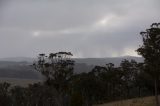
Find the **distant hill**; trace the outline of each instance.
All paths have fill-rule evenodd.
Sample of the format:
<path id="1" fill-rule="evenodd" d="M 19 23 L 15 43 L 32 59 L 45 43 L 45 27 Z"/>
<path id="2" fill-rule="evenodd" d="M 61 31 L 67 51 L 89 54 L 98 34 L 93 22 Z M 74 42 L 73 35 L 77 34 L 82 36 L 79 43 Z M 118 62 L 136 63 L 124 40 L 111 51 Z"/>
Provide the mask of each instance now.
<path id="1" fill-rule="evenodd" d="M 145 60 L 141 57 L 128 56 L 124 56 L 122 57 L 115 57 L 101 58 L 75 58 L 76 63 L 84 63 L 88 65 L 104 65 L 108 63 L 112 63 L 116 65 L 114 66 L 119 66 L 121 61 L 125 59 L 130 60 L 132 59 L 137 61 L 138 62 L 142 62 Z"/>
<path id="2" fill-rule="evenodd" d="M 21 62 L 5 61 L 0 61 L 0 77 L 10 78 L 14 78 L 27 79 L 41 79 L 42 76 L 41 76 L 39 72 L 35 71 L 33 67 L 31 67 L 31 63 L 25 62 Z"/>
<path id="3" fill-rule="evenodd" d="M 32 62 L 36 59 L 35 58 L 27 57 L 9 57 L 7 58 L 0 58 L 0 61 L 15 62 Z"/>
<path id="4" fill-rule="evenodd" d="M 107 63 L 113 63 L 116 65 L 114 66 L 118 66 L 119 65 L 121 61 L 125 59 L 130 60 L 132 59 L 137 61 L 138 62 L 143 62 L 144 59 L 142 57 L 128 56 L 123 56 L 121 57 L 114 57 L 98 58 L 72 58 L 74 59 L 76 63 L 84 63 L 88 65 L 105 65 Z M 13 62 L 25 62 L 32 63 L 35 59 L 36 61 L 36 58 L 24 57 L 11 57 L 7 58 L 0 58 L 0 61 Z"/>
<path id="5" fill-rule="evenodd" d="M 31 58 L 23 57 L 16 57 L 12 58 L 6 58 L 0 59 L 0 77 L 14 78 L 27 79 L 40 79 L 42 78 L 41 74 L 33 69 L 33 67 L 31 67 L 32 64 L 35 59 Z M 131 60 L 132 59 L 136 60 L 138 62 L 143 62 L 143 58 L 139 57 L 128 56 L 124 56 L 124 57 L 104 58 L 74 58 L 76 65 L 75 63 L 74 72 L 77 73 L 92 71 L 90 70 L 96 65 L 104 65 L 108 63 L 113 63 L 116 65 L 114 66 L 119 66 L 120 62 L 125 59 Z"/>

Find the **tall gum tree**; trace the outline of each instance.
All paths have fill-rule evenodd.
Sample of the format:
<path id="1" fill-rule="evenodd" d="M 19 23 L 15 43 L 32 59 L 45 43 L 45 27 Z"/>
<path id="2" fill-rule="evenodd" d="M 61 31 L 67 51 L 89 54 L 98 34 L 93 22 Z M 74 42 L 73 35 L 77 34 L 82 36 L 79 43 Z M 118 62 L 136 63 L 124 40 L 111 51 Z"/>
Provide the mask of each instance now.
<path id="1" fill-rule="evenodd" d="M 158 83 L 160 75 L 160 23 L 153 23 L 148 30 L 147 28 L 146 31 L 142 32 L 139 33 L 142 35 L 143 41 L 143 45 L 138 48 L 137 50 L 138 54 L 144 57 L 145 61 L 144 60 L 145 66 L 145 71 L 151 75 L 154 81 L 155 91 L 156 106 L 160 106 L 160 104 L 158 98 Z"/>

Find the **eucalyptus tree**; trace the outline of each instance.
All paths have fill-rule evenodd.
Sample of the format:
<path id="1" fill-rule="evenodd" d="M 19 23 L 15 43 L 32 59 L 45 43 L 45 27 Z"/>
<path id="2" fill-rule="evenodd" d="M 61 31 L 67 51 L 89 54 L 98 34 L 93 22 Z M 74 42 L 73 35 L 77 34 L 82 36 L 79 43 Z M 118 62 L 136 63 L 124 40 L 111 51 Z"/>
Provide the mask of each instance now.
<path id="1" fill-rule="evenodd" d="M 149 75 L 150 74 L 145 72 L 145 67 L 144 63 L 138 63 L 137 65 L 137 69 L 134 82 L 134 86 L 137 88 L 138 94 L 137 96 L 142 97 L 143 96 L 147 96 L 154 95 L 153 89 L 154 91 L 153 87 L 154 89 L 154 83 L 153 85 L 154 81 L 153 78 Z"/>
<path id="2" fill-rule="evenodd" d="M 133 60 L 130 61 L 125 59 L 126 60 L 121 61 L 120 66 L 121 73 L 122 75 L 121 79 L 123 83 L 123 87 L 125 87 L 122 89 L 126 89 L 126 92 L 128 92 L 124 94 L 128 94 L 126 96 L 126 98 L 130 98 L 131 97 L 130 93 L 132 92 L 130 92 L 132 87 L 134 87 L 134 82 L 137 68 L 136 70 L 136 68 L 137 62 Z"/>
<path id="3" fill-rule="evenodd" d="M 142 34 L 143 41 L 143 45 L 138 48 L 137 50 L 138 54 L 143 56 L 145 59 L 145 65 L 146 69 L 145 67 L 146 72 L 150 74 L 154 80 L 155 84 L 155 94 L 156 102 L 156 106 L 160 106 L 158 98 L 158 83 L 160 75 L 160 23 L 153 23 L 148 30 L 147 28 L 146 31 L 140 32 L 141 36 Z"/>
<path id="4" fill-rule="evenodd" d="M 39 54 L 38 59 L 33 65 L 36 70 L 42 73 L 42 75 L 44 75 L 46 79 L 45 84 L 54 89 L 55 93 L 59 94 L 57 96 L 57 98 L 61 99 L 58 101 L 63 104 L 60 105 L 65 105 L 66 103 L 65 104 L 66 99 L 65 98 L 68 94 L 70 81 L 72 76 L 73 76 L 74 62 L 71 58 L 71 56 L 73 56 L 71 52 L 58 52 L 56 53 L 50 53 L 48 56 L 44 54 Z"/>
<path id="5" fill-rule="evenodd" d="M 29 103 L 28 99 L 29 99 L 27 95 L 27 88 L 25 88 L 18 86 L 14 86 L 14 88 L 13 86 L 11 90 L 10 88 L 10 90 L 12 101 L 12 106 L 27 106 L 28 102 Z"/>
<path id="6" fill-rule="evenodd" d="M 102 98 L 104 93 L 103 91 L 105 90 L 102 90 L 103 86 L 102 82 L 96 77 L 98 76 L 93 76 L 95 75 L 91 72 L 87 73 L 82 73 L 74 76 L 72 84 L 72 93 L 73 95 L 72 100 L 73 102 L 72 101 L 72 106 L 73 106 L 73 103 L 76 104 L 74 103 L 79 103 L 78 106 L 91 106 L 95 103 L 97 103 L 101 100 L 101 96 Z M 74 97 L 78 99 L 74 99 L 73 97 Z M 80 98 L 77 98 L 78 96 Z M 76 101 L 73 101 L 74 100 Z"/>
<path id="7" fill-rule="evenodd" d="M 99 93 L 100 97 L 99 95 L 101 101 L 111 101 L 119 99 L 121 93 L 120 91 L 122 83 L 121 79 L 122 75 L 120 70 L 116 67 L 115 68 L 113 63 L 109 63 L 104 66 L 96 66 L 92 69 L 91 73 L 95 76 L 96 76 L 96 79 L 99 80 L 100 85 L 98 85 L 102 88 L 101 89 Z"/>
<path id="8" fill-rule="evenodd" d="M 0 83 L 0 106 L 10 106 L 11 104 L 11 99 L 9 94 L 11 94 L 9 92 L 10 84 L 5 82 L 4 83 Z"/>

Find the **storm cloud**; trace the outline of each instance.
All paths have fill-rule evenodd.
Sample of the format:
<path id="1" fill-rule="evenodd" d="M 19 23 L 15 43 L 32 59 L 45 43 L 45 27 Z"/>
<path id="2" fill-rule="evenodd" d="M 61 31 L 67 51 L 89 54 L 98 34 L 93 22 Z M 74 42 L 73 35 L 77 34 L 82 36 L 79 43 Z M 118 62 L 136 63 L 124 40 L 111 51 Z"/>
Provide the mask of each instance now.
<path id="1" fill-rule="evenodd" d="M 21 56 L 30 57 L 34 57 L 40 53 L 46 53 L 62 51 L 71 51 L 74 55 L 74 57 L 108 57 L 121 56 L 128 55 L 137 56 L 136 50 L 142 42 L 141 35 L 140 37 L 139 32 L 144 30 L 150 26 L 154 22 L 160 22 L 160 12 L 159 14 L 160 6 L 160 1 L 158 0 L 97 0 L 0 0 L 0 51 L 1 49 L 0 57 L 17 57 Z"/>

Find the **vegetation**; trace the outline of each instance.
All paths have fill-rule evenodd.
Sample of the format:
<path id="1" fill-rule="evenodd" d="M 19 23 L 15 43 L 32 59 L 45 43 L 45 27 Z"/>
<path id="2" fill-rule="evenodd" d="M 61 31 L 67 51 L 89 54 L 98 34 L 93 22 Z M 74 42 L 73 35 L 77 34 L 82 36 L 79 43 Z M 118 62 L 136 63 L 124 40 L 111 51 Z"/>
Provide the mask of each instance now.
<path id="1" fill-rule="evenodd" d="M 154 85 L 152 85 L 153 80 L 150 80 L 150 76 L 142 71 L 144 67 L 142 63 L 138 63 L 133 60 L 130 61 L 126 60 L 122 61 L 120 67 L 114 67 L 114 64 L 110 63 L 103 66 L 95 66 L 91 71 L 87 73 L 73 74 L 73 61 L 68 61 L 71 64 L 65 63 L 62 69 L 61 64 L 57 69 L 52 68 L 53 63 L 51 63 L 45 55 L 39 55 L 41 56 L 38 61 L 34 65 L 36 69 L 46 76 L 46 79 L 44 83 L 36 83 L 24 88 L 25 87 L 20 87 L 16 86 L 14 87 L 10 87 L 9 84 L 2 84 L 0 88 L 2 89 L 4 94 L 2 95 L 0 100 L 6 99 L 7 103 L 12 103 L 9 105 L 18 106 L 36 106 L 34 105 L 41 106 L 91 106 L 94 104 L 100 104 L 106 102 L 108 102 L 125 99 L 144 96 L 153 95 Z M 56 57 L 56 62 L 54 62 L 54 65 L 59 65 L 59 58 Z M 53 76 L 48 76 L 48 71 L 52 71 L 49 73 Z M 62 60 L 67 62 L 66 58 Z M 43 63 L 39 61 L 43 61 Z M 58 71 L 58 73 L 55 72 Z"/>
<path id="2" fill-rule="evenodd" d="M 139 54 L 143 56 L 145 59 L 145 71 L 151 75 L 153 80 L 154 80 L 155 91 L 156 105 L 156 106 L 160 106 L 158 99 L 158 85 L 160 74 L 160 23 L 154 23 L 150 26 L 152 27 L 148 29 L 144 32 L 139 33 L 142 35 L 143 39 L 143 45 L 137 50 Z"/>
<path id="3" fill-rule="evenodd" d="M 27 87 L 11 86 L 7 83 L 0 83 L 0 106 L 91 106 L 95 104 L 102 104 L 102 103 L 139 97 L 150 96 L 155 94 L 156 98 L 156 102 L 157 106 L 159 106 L 158 97 L 158 93 L 160 90 L 158 85 L 159 79 L 160 70 L 159 64 L 160 66 L 160 31 L 159 24 L 155 23 L 146 32 L 142 32 L 143 41 L 143 45 L 137 50 L 139 54 L 143 56 L 145 59 L 144 63 L 138 63 L 134 60 L 128 61 L 130 60 L 123 60 L 119 67 L 115 67 L 113 63 L 108 63 L 104 66 L 95 66 L 90 72 L 84 73 L 74 74 L 74 62 L 71 57 L 73 55 L 69 52 L 65 52 L 51 53 L 48 55 L 43 54 L 39 54 L 38 60 L 34 62 L 33 67 L 38 71 L 45 77 L 45 81 L 33 84 L 31 84 Z"/>

